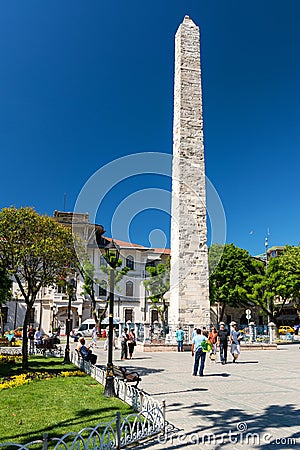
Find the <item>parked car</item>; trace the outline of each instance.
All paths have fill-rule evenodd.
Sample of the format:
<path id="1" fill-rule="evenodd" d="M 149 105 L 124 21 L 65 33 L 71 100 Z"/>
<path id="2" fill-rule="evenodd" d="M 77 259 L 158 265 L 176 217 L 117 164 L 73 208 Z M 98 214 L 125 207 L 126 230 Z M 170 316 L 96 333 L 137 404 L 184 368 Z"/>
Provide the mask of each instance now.
<path id="1" fill-rule="evenodd" d="M 87 320 L 83 321 L 79 328 L 76 328 L 73 330 L 75 335 L 79 337 L 88 337 L 92 336 L 92 331 L 95 326 L 95 322 L 94 319 L 85 319 Z"/>
<path id="2" fill-rule="evenodd" d="M 278 330 L 279 334 L 284 335 L 288 334 L 286 333 L 294 334 L 295 331 L 294 330 L 291 326 L 280 326 Z"/>

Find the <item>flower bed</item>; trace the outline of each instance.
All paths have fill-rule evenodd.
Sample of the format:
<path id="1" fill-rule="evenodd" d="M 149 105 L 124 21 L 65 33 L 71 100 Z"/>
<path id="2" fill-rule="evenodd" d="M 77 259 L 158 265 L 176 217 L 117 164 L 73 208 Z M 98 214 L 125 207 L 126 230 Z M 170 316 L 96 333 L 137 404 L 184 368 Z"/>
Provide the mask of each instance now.
<path id="1" fill-rule="evenodd" d="M 87 376 L 85 372 L 79 371 L 63 371 L 59 373 L 54 373 L 41 372 L 27 373 L 13 376 L 4 378 L 2 382 L 0 382 L 0 390 L 12 388 L 26 384 L 36 380 L 45 380 L 57 377 L 64 377 L 83 376 Z"/>

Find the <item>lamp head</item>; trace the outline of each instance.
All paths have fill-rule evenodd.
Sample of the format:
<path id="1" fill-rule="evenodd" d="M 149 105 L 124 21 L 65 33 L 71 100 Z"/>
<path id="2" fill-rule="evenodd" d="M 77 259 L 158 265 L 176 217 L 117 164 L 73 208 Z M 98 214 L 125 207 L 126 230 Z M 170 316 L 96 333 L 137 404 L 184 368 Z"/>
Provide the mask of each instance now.
<path id="1" fill-rule="evenodd" d="M 112 241 L 108 243 L 109 244 L 105 246 L 104 251 L 104 257 L 106 261 L 111 267 L 115 269 L 118 265 L 120 253 L 120 248 L 112 239 Z"/>

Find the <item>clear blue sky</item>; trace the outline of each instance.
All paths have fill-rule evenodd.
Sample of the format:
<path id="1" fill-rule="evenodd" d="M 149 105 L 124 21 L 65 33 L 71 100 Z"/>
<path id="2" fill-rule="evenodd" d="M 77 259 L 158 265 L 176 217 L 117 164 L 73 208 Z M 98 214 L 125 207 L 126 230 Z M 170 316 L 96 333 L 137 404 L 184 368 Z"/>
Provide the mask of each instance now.
<path id="1" fill-rule="evenodd" d="M 225 209 L 227 222 L 227 241 L 247 249 L 254 254 L 263 252 L 266 232 L 270 228 L 270 245 L 299 244 L 300 87 L 300 0 L 154 0 L 150 1 L 48 0 L 3 0 L 0 4 L 0 92 L 1 206 L 34 206 L 38 212 L 52 215 L 55 209 L 63 210 L 65 193 L 67 193 L 66 210 L 72 210 L 83 186 L 96 170 L 119 157 L 140 152 L 172 152 L 173 77 L 174 34 L 186 13 L 201 27 L 201 46 L 205 147 L 207 175 L 218 191 Z M 140 175 L 124 181 L 109 192 L 100 209 L 97 220 L 109 230 L 113 211 L 129 195 L 143 188 L 155 187 L 170 189 L 170 180 L 162 176 Z M 130 223 L 131 241 L 147 245 L 151 229 L 158 228 L 169 234 L 169 218 L 167 213 L 152 208 L 137 215 Z"/>

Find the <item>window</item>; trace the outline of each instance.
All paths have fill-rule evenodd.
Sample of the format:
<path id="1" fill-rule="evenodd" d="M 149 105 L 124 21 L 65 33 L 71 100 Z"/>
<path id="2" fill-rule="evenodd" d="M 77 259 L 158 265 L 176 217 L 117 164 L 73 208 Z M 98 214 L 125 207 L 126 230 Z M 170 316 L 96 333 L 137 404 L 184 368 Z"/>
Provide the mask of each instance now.
<path id="1" fill-rule="evenodd" d="M 105 286 L 101 285 L 103 286 L 99 285 L 99 294 L 97 294 L 101 297 L 102 296 L 106 297 L 106 291 L 107 293 Z"/>
<path id="2" fill-rule="evenodd" d="M 146 269 L 148 267 L 155 267 L 155 261 L 154 260 L 152 261 L 147 261 L 146 266 L 145 264 Z"/>
<path id="3" fill-rule="evenodd" d="M 133 283 L 132 281 L 128 281 L 127 283 L 126 281 L 126 296 L 129 297 L 133 297 Z"/>
<path id="4" fill-rule="evenodd" d="M 130 270 L 134 270 L 134 259 L 130 254 L 126 259 L 126 265 Z"/>
<path id="5" fill-rule="evenodd" d="M 130 323 L 133 323 L 133 310 L 131 309 L 125 309 L 125 322 L 126 324 L 129 320 Z"/>
<path id="6" fill-rule="evenodd" d="M 62 281 L 58 283 L 57 286 L 57 292 L 58 294 L 62 294 L 66 293 L 66 282 L 64 281 Z"/>
<path id="7" fill-rule="evenodd" d="M 153 309 L 151 311 L 151 324 L 155 323 L 154 322 L 158 321 L 158 311 Z"/>

